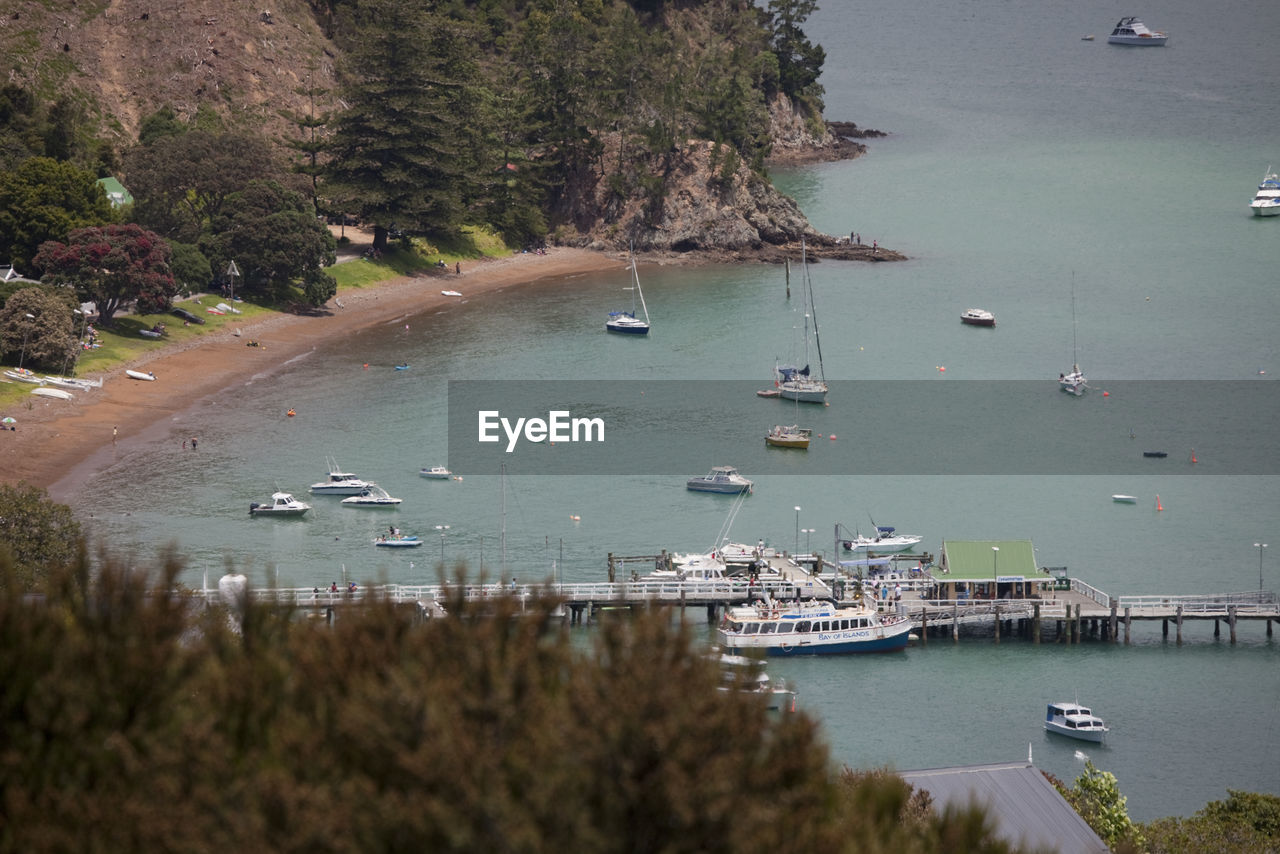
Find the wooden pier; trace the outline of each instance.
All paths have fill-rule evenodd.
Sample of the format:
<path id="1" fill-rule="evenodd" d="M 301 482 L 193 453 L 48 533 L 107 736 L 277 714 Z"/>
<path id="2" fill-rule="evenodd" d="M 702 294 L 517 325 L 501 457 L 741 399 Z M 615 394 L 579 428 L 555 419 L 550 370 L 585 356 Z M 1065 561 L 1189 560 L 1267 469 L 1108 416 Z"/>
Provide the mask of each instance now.
<path id="1" fill-rule="evenodd" d="M 1241 623 L 1265 623 L 1266 638 L 1273 638 L 1273 622 L 1280 620 L 1280 598 L 1270 591 L 1198 595 L 1112 596 L 1078 579 L 1047 581 L 1040 597 L 1027 599 L 973 599 L 943 600 L 927 598 L 932 584 L 925 573 L 892 574 L 885 584 L 902 585 L 901 599 L 874 599 L 880 611 L 905 615 L 916 625 L 919 645 L 949 637 L 952 642 L 968 637 L 1076 644 L 1087 640 L 1130 644 L 1134 622 L 1161 622 L 1162 636 L 1168 640 L 1172 626 L 1175 643 L 1184 643 L 1184 626 L 1191 622 L 1213 622 L 1213 637 L 1219 638 L 1225 623 L 1231 644 L 1236 644 Z M 814 599 L 846 600 L 862 594 L 870 604 L 871 596 L 888 588 L 869 588 L 865 582 L 822 574 L 831 567 L 814 556 L 771 556 L 759 575 L 741 575 L 714 581 L 642 578 L 606 582 L 563 584 L 385 585 L 351 591 L 268 588 L 249 590 L 252 600 L 308 611 L 333 621 L 345 607 L 358 606 L 372 596 L 415 607 L 423 620 L 443 615 L 444 604 L 459 597 L 472 603 L 510 596 L 524 603 L 548 596 L 562 601 L 566 619 L 574 624 L 591 622 L 607 611 L 659 607 L 704 609 L 708 622 L 715 623 L 726 608 L 768 596 L 781 602 Z M 188 592 L 212 605 L 222 601 L 216 588 Z M 655 561 L 659 556 L 620 559 L 614 568 L 636 560 Z"/>

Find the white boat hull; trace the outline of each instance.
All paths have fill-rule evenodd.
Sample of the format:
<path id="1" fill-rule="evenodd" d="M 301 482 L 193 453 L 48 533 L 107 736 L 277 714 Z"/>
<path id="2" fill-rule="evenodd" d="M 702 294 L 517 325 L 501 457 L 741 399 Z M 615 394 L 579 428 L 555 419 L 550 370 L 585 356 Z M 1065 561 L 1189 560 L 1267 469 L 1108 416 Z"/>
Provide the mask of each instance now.
<path id="1" fill-rule="evenodd" d="M 126 370 L 126 374 L 129 378 L 142 381 L 155 381 L 156 377 L 151 373 L 132 370 Z"/>
<path id="2" fill-rule="evenodd" d="M 1090 730 L 1070 729 L 1065 726 L 1050 722 L 1043 724 L 1046 731 L 1058 734 L 1080 740 L 1095 743 L 1103 743 L 1106 730 Z"/>
<path id="3" fill-rule="evenodd" d="M 1267 204 L 1263 204 L 1255 203 L 1251 204 L 1251 209 L 1254 216 L 1261 217 L 1267 217 L 1280 215 L 1280 199 Z"/>
<path id="4" fill-rule="evenodd" d="M 825 383 L 808 383 L 802 384 L 783 382 L 776 387 L 780 398 L 803 403 L 824 403 L 828 390 Z"/>
<path id="5" fill-rule="evenodd" d="M 922 537 L 914 535 L 903 535 L 905 536 L 886 537 L 878 540 L 864 537 L 844 541 L 845 548 L 850 551 L 858 551 L 862 550 L 883 553 L 899 552 L 909 550 L 922 541 Z"/>
<path id="6" fill-rule="evenodd" d="M 62 389 L 42 387 L 32 388 L 32 394 L 54 399 L 71 400 L 74 396 L 69 392 Z"/>
<path id="7" fill-rule="evenodd" d="M 1155 35 L 1150 36 L 1112 36 L 1108 37 L 1108 43 L 1113 44 L 1137 46 L 1162 46 L 1166 44 L 1168 40 L 1168 36 Z"/>

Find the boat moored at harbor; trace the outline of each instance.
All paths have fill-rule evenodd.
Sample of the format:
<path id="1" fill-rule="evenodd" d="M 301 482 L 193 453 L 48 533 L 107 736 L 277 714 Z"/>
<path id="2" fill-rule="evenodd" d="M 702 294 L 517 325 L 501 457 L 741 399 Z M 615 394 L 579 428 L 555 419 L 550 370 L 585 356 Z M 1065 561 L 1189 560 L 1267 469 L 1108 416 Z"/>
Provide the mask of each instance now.
<path id="1" fill-rule="evenodd" d="M 1280 174 L 1274 173 L 1269 165 L 1267 171 L 1262 182 L 1258 186 L 1258 190 L 1250 205 L 1252 215 L 1260 217 L 1267 217 L 1280 215 Z"/>
<path id="2" fill-rule="evenodd" d="M 1163 46 L 1169 41 L 1166 33 L 1152 30 L 1136 17 L 1127 16 L 1120 19 L 1108 38 L 1108 43 L 1115 44 L 1137 46 Z"/>
<path id="3" fill-rule="evenodd" d="M 735 467 L 729 466 L 717 466 L 712 468 L 708 474 L 692 478 L 687 481 L 687 488 L 692 491 L 710 492 L 724 494 L 737 494 L 750 491 L 754 482 L 739 474 Z"/>
<path id="4" fill-rule="evenodd" d="M 271 503 L 251 503 L 249 510 L 251 515 L 258 516 L 300 517 L 311 509 L 309 504 L 298 500 L 290 493 L 278 491 L 272 495 Z"/>
<path id="5" fill-rule="evenodd" d="M 358 495 L 368 487 L 368 482 L 349 472 L 340 471 L 334 459 L 328 460 L 329 470 L 328 478 L 324 481 L 312 484 L 309 488 L 310 492 L 314 494 L 343 495 Z"/>
<path id="6" fill-rule="evenodd" d="M 729 653 L 763 652 L 771 656 L 846 654 L 898 651 L 906 648 L 913 625 L 905 616 L 882 614 L 871 608 L 856 606 L 840 607 L 829 601 L 816 601 L 800 605 L 781 606 L 765 603 L 730 608 L 718 631 L 719 644 Z"/>
<path id="7" fill-rule="evenodd" d="M 1109 729 L 1100 717 L 1095 716 L 1090 709 L 1073 702 L 1048 703 L 1044 725 L 1045 730 L 1051 732 L 1082 740 L 1098 743 L 1102 742 Z"/>

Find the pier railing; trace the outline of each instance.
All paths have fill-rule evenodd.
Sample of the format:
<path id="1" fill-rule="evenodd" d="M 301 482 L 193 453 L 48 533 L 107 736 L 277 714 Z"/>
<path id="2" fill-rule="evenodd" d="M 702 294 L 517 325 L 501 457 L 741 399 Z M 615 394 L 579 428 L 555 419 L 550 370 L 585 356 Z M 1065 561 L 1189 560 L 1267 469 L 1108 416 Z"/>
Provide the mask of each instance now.
<path id="1" fill-rule="evenodd" d="M 1076 578 L 1070 579 L 1070 587 L 1071 591 L 1075 592 L 1091 600 L 1104 608 L 1110 608 L 1112 596 Z"/>

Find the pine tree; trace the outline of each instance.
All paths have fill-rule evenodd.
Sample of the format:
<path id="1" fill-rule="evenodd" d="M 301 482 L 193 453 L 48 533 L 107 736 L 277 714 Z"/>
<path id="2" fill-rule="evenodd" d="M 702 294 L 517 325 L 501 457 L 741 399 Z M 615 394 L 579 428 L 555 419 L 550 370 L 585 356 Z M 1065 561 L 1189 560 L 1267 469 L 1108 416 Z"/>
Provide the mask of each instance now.
<path id="1" fill-rule="evenodd" d="M 392 226 L 414 233 L 448 234 L 457 230 L 473 192 L 474 157 L 469 142 L 475 138 L 474 117 L 467 89 L 477 78 L 474 50 L 466 25 L 433 14 L 427 0 L 375 0 L 360 4 L 358 28 L 347 66 L 343 97 L 350 106 L 335 117 L 327 151 L 331 156 L 321 193 L 334 211 L 356 215 L 375 228 L 374 247 L 383 248 Z"/>

